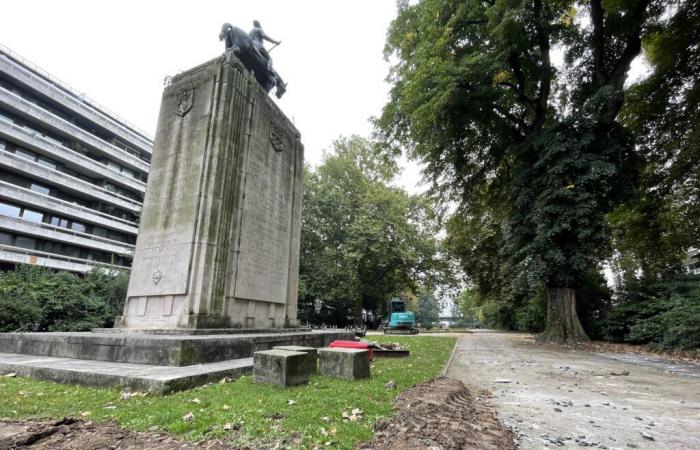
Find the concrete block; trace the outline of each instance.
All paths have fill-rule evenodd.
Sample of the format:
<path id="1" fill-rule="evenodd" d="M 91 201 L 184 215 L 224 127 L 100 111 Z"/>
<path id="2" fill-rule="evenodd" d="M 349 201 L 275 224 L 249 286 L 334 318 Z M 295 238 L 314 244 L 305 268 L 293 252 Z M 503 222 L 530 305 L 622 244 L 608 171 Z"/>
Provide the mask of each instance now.
<path id="1" fill-rule="evenodd" d="M 306 353 L 281 350 L 267 350 L 254 353 L 254 358 L 253 375 L 254 381 L 269 384 L 275 384 L 284 387 L 307 383 L 310 374 L 308 370 L 308 356 Z"/>
<path id="2" fill-rule="evenodd" d="M 317 348 L 305 346 L 289 345 L 281 345 L 279 346 L 274 346 L 273 349 L 279 350 L 299 352 L 305 353 L 307 356 L 307 369 L 308 373 L 314 374 L 318 372 L 318 353 Z"/>
<path id="3" fill-rule="evenodd" d="M 318 350 L 320 371 L 321 375 L 350 380 L 365 378 L 370 378 L 370 373 L 369 354 L 368 350 L 340 348 L 322 348 Z"/>

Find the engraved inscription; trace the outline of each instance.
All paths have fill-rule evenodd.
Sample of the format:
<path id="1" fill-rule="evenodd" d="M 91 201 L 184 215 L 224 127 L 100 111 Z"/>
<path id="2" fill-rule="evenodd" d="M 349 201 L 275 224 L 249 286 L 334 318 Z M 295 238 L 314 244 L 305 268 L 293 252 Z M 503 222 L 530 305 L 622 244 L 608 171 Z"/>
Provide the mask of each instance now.
<path id="1" fill-rule="evenodd" d="M 236 281 L 234 297 L 277 303 L 286 303 L 289 271 L 290 239 L 292 212 L 293 156 L 287 152 L 270 152 L 268 146 L 258 144 L 251 147 L 246 167 L 245 194 L 243 205 L 243 214 Z"/>

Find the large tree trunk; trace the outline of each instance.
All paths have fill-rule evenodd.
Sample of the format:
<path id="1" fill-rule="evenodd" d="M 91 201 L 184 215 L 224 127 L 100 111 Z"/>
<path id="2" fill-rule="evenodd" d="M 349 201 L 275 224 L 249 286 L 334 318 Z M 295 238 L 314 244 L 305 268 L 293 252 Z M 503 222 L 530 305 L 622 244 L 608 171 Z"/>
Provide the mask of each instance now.
<path id="1" fill-rule="evenodd" d="M 550 288 L 548 291 L 548 301 L 547 310 L 546 329 L 539 337 L 540 340 L 575 344 L 578 342 L 587 342 L 589 339 L 579 320 L 576 309 L 576 290 L 571 288 Z"/>

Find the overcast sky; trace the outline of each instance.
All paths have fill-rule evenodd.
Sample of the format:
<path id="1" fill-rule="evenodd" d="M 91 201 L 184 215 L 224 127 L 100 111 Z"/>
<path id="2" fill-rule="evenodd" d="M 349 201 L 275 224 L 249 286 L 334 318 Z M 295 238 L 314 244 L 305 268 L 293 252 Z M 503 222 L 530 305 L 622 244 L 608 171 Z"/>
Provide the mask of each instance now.
<path id="1" fill-rule="evenodd" d="M 368 136 L 372 128 L 368 119 L 379 114 L 387 98 L 389 86 L 384 81 L 389 67 L 382 57 L 387 28 L 396 13 L 395 0 L 247 0 L 155 1 L 151 0 L 89 1 L 22 0 L 3 3 L 0 39 L 1 43 L 111 110 L 154 137 L 164 78 L 223 54 L 223 44 L 217 39 L 222 23 L 227 22 L 249 31 L 255 18 L 259 20 L 267 34 L 283 43 L 271 53 L 276 68 L 288 85 L 287 94 L 276 102 L 301 131 L 306 160 L 317 165 L 323 153 L 339 135 L 358 134 Z M 400 184 L 415 192 L 419 177 L 415 165 L 410 165 L 402 175 Z"/>

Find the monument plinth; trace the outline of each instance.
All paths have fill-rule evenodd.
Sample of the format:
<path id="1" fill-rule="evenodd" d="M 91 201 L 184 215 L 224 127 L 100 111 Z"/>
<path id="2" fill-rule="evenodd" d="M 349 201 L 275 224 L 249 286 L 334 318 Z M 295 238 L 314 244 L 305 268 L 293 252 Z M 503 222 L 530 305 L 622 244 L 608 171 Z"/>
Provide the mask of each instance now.
<path id="1" fill-rule="evenodd" d="M 228 51 L 226 55 L 175 76 L 163 94 L 149 175 L 124 312 L 116 321 L 115 328 L 152 330 L 195 329 L 271 329 L 297 326 L 297 295 L 303 159 L 303 147 L 297 130 L 235 56 Z"/>
<path id="2" fill-rule="evenodd" d="M 116 321 L 114 329 L 80 333 L 0 333 L 0 374 L 9 373 L 59 381 L 166 393 L 237 376 L 252 370 L 254 353 L 280 346 L 322 347 L 337 339 L 352 339 L 355 333 L 345 330 L 283 330 L 296 327 L 303 150 L 297 130 L 271 100 L 255 75 L 247 70 L 233 54 L 233 48 L 225 55 L 174 77 L 163 95 L 151 166 L 124 312 Z M 277 85 L 278 96 L 286 85 Z"/>

